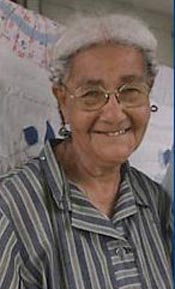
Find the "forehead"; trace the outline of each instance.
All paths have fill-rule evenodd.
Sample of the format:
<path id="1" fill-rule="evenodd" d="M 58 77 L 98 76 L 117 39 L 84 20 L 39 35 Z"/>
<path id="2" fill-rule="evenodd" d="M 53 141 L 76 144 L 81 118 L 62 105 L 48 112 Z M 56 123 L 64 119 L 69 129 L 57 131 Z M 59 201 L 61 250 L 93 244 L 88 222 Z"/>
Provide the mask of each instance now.
<path id="1" fill-rule="evenodd" d="M 78 85 L 92 81 L 109 82 L 123 81 L 139 79 L 144 77 L 145 70 L 144 59 L 143 55 L 137 48 L 121 45 L 108 44 L 102 45 L 94 46 L 83 51 L 77 53 L 72 59 L 71 63 L 71 67 L 69 75 L 69 82 L 74 83 Z"/>

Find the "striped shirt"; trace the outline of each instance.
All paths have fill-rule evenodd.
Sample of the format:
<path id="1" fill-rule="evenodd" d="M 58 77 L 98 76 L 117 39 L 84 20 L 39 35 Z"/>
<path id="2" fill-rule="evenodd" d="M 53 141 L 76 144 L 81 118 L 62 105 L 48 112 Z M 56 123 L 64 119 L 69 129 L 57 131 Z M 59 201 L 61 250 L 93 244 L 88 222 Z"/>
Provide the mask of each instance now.
<path id="1" fill-rule="evenodd" d="M 51 146 L 48 142 L 41 152 L 40 157 L 28 163 L 21 169 L 15 171 L 2 181 L 0 189 L 0 289 L 7 289 L 168 289 L 172 288 L 171 259 L 172 232 L 171 221 L 171 203 L 166 193 L 159 185 L 137 170 L 130 167 L 128 163 L 124 164 L 122 168 L 123 176 L 119 192 L 119 197 L 115 205 L 113 217 L 109 218 L 101 214 L 89 201 L 85 195 L 74 185 L 68 182 L 61 167 L 57 162 L 53 153 Z"/>

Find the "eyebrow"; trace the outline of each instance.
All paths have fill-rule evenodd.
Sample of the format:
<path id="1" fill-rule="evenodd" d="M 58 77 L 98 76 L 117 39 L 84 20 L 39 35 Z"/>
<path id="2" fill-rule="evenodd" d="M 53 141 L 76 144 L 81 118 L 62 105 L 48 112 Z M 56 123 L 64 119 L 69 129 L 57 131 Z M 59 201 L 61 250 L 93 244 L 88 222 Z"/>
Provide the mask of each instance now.
<path id="1" fill-rule="evenodd" d="M 143 76 L 137 75 L 133 74 L 135 75 L 125 75 L 121 77 L 121 81 L 124 82 L 134 82 L 132 81 L 144 82 L 145 80 L 145 76 L 141 75 Z"/>
<path id="2" fill-rule="evenodd" d="M 130 83 L 135 81 L 139 82 L 143 82 L 145 81 L 145 77 L 144 76 L 140 76 L 135 74 L 132 74 L 128 75 L 124 75 L 120 77 L 120 82 L 123 83 Z M 103 80 L 99 79 L 83 79 L 83 80 L 81 79 L 78 83 L 77 87 L 79 87 L 83 85 L 88 86 L 105 86 L 105 84 Z"/>
<path id="3" fill-rule="evenodd" d="M 93 86 L 104 85 L 104 81 L 99 79 L 95 80 L 96 79 L 87 79 L 89 80 L 84 80 L 79 82 L 79 86 L 82 85 L 89 86 Z"/>

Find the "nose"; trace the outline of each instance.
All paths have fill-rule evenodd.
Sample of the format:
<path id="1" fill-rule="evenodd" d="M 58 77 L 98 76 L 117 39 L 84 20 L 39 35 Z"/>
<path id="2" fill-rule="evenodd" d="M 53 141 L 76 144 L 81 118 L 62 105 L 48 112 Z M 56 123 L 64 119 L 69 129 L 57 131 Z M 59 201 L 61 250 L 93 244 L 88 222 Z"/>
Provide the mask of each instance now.
<path id="1" fill-rule="evenodd" d="M 103 114 L 106 118 L 111 119 L 117 118 L 118 119 L 124 119 L 126 116 L 125 111 L 121 103 L 120 104 L 119 96 L 117 92 L 112 92 L 114 93 L 110 93 L 110 95 L 108 99 L 108 101 L 103 108 Z"/>
<path id="2" fill-rule="evenodd" d="M 112 95 L 116 96 L 115 97 L 115 99 L 119 105 L 120 103 L 120 96 L 118 91 L 116 90 Z M 120 106 L 121 106 L 121 105 L 120 104 Z"/>
<path id="3" fill-rule="evenodd" d="M 115 99 L 119 105 L 121 103 L 120 98 L 120 94 L 118 90 L 116 89 L 112 92 L 107 92 L 106 94 L 107 102 L 109 102 L 112 97 L 115 97 Z"/>

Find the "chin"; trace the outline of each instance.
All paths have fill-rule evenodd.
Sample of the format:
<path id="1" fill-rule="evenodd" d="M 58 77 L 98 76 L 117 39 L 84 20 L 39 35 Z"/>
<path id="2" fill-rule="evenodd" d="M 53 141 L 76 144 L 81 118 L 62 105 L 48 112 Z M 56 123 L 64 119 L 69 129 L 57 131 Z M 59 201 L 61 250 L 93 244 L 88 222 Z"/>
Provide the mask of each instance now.
<path id="1" fill-rule="evenodd" d="M 113 150 L 108 150 L 108 152 L 101 152 L 101 156 L 103 156 L 103 160 L 109 162 L 119 164 L 119 163 L 121 164 L 128 160 L 128 159 L 132 154 L 135 151 L 136 147 L 137 146 L 132 146 L 130 147 L 125 149 L 123 148 L 119 150 L 116 151 L 116 147 L 114 152 L 111 151 Z"/>
<path id="2" fill-rule="evenodd" d="M 105 163 L 111 163 L 113 165 L 118 165 L 123 163 L 128 160 L 128 159 L 132 153 L 133 151 L 133 149 L 131 153 L 131 151 L 129 152 L 117 152 L 117 155 L 116 153 L 114 154 L 107 155 L 103 154 L 103 159 L 101 160 Z"/>

